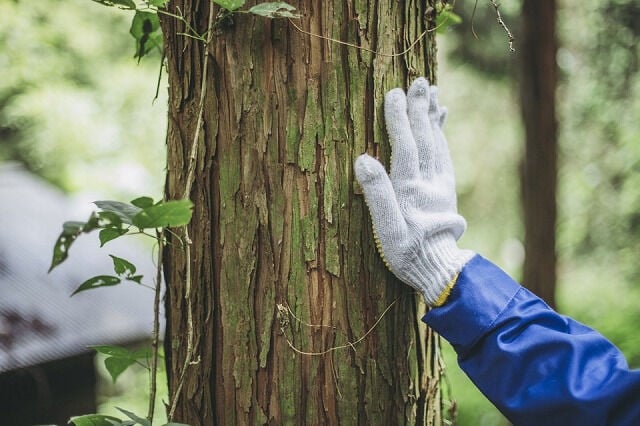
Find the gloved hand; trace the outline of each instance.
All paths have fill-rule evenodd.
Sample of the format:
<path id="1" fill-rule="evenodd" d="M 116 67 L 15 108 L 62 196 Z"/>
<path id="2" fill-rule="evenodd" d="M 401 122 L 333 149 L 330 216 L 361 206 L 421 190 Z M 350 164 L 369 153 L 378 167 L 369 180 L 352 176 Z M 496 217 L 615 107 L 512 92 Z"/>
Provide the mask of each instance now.
<path id="1" fill-rule="evenodd" d="M 430 86 L 426 79 L 418 77 L 410 87 L 406 97 L 402 89 L 394 89 L 386 94 L 384 107 L 386 126 L 392 145 L 391 173 L 389 177 L 380 162 L 366 154 L 359 156 L 355 163 L 355 175 L 363 190 L 371 215 L 379 251 L 388 268 L 401 280 L 419 291 L 430 306 L 440 306 L 445 302 L 461 269 L 474 255 L 472 251 L 459 249 L 456 243 L 466 228 L 466 221 L 457 212 L 454 174 L 447 144 L 442 129 L 447 110 L 438 106 L 436 86 Z"/>

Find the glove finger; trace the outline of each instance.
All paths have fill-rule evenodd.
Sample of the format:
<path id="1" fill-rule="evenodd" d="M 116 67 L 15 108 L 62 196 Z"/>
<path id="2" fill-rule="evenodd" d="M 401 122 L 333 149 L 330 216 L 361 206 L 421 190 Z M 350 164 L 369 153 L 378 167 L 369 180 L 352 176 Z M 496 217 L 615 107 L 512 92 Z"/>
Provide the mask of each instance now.
<path id="1" fill-rule="evenodd" d="M 439 106 L 438 99 L 438 90 L 436 86 L 431 86 L 429 90 L 429 119 L 430 119 L 434 137 L 434 157 L 435 171 L 438 173 L 445 173 L 453 175 L 453 170 L 452 163 L 447 142 L 441 127 L 441 123 L 443 124 L 446 117 L 446 109 Z"/>
<path id="2" fill-rule="evenodd" d="M 392 181 L 412 179 L 417 176 L 419 170 L 418 153 L 411 129 L 407 113 L 407 105 L 405 93 L 400 89 L 393 89 L 386 94 L 384 107 L 386 127 L 392 146 L 391 173 L 390 173 Z"/>
<path id="3" fill-rule="evenodd" d="M 409 120 L 416 144 L 419 158 L 419 170 L 422 177 L 428 179 L 432 176 L 435 171 L 435 143 L 436 143 L 432 126 L 430 106 L 430 90 L 428 81 L 425 78 L 421 77 L 415 80 L 409 89 L 407 94 L 408 112 Z"/>
<path id="4" fill-rule="evenodd" d="M 356 159 L 354 168 L 356 178 L 363 190 L 365 196 L 365 200 L 369 208 L 375 230 L 378 238 L 383 246 L 391 242 L 398 242 L 403 240 L 406 234 L 407 230 L 406 222 L 402 214 L 392 185 L 390 179 L 381 163 L 367 154 L 362 154 Z"/>
<path id="5" fill-rule="evenodd" d="M 439 121 L 438 124 L 440 128 L 440 130 L 443 130 L 444 128 L 444 124 L 445 124 L 448 113 L 448 109 L 445 107 L 440 107 Z"/>

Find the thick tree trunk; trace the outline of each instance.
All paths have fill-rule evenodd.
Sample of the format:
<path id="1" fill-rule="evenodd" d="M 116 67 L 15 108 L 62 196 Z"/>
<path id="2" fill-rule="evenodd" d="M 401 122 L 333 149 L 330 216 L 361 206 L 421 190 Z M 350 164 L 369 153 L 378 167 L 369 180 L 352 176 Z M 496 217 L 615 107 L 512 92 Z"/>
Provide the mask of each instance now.
<path id="1" fill-rule="evenodd" d="M 523 24 L 522 45 L 519 52 L 522 62 L 521 95 L 521 106 L 526 136 L 526 147 L 523 165 L 522 182 L 523 205 L 525 226 L 525 258 L 523 276 L 523 284 L 551 305 L 555 307 L 556 265 L 555 229 L 557 212 L 556 201 L 557 175 L 557 124 L 555 110 L 555 98 L 557 79 L 557 69 L 556 62 L 557 44 L 555 27 L 556 19 L 556 0 L 525 0 L 522 7 Z"/>
<path id="2" fill-rule="evenodd" d="M 368 212 L 352 175 L 354 157 L 366 151 L 388 161 L 390 151 L 381 118 L 383 94 L 392 87 L 404 86 L 418 74 L 434 78 L 435 43 L 431 32 L 405 55 L 391 57 L 344 45 L 304 33 L 295 28 L 352 43 L 387 54 L 404 50 L 432 23 L 433 1 L 316 1 L 292 2 L 304 17 L 291 22 L 239 14 L 220 22 L 208 50 L 210 72 L 202 76 L 204 43 L 179 34 L 187 30 L 178 19 L 162 16 L 170 83 L 170 99 L 166 196 L 171 199 L 182 197 L 197 119 L 201 80 L 205 77 L 204 120 L 198 147 L 197 166 L 191 198 L 196 206 L 190 227 L 193 319 L 195 358 L 187 370 L 174 420 L 196 425 L 227 424 L 440 424 L 441 406 L 436 338 L 419 321 L 422 308 L 408 286 L 399 283 L 384 267 L 375 249 Z M 188 341 L 184 251 L 173 237 L 165 256 L 167 331 L 165 345 L 171 399 L 177 391 Z M 167 7 L 171 13 L 184 15 L 194 28 L 204 33 L 211 0 L 172 0 Z"/>

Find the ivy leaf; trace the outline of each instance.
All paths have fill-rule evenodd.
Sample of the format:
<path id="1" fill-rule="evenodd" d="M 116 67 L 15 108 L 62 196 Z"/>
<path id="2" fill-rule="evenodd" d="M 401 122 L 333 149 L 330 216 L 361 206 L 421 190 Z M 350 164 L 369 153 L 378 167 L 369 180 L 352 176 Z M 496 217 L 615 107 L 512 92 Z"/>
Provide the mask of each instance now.
<path id="1" fill-rule="evenodd" d="M 90 415 L 77 416 L 69 418 L 69 422 L 74 424 L 76 426 L 108 426 L 121 425 L 122 421 L 116 417 L 96 414 L 88 414 Z"/>
<path id="2" fill-rule="evenodd" d="M 130 262 L 124 259 L 110 254 L 109 256 L 111 257 L 113 261 L 114 269 L 115 273 L 120 276 L 126 276 L 127 278 L 135 274 L 136 270 L 136 266 Z"/>
<path id="3" fill-rule="evenodd" d="M 175 227 L 188 224 L 191 220 L 193 203 L 189 200 L 173 200 L 159 203 L 144 209 L 135 216 L 132 220 L 133 224 L 141 229 L 148 228 Z"/>
<path id="4" fill-rule="evenodd" d="M 134 38 L 136 42 L 136 54 L 133 56 L 139 60 L 153 49 L 156 48 L 160 51 L 162 50 L 162 43 L 163 43 L 159 20 L 157 13 L 147 12 L 137 10 L 132 21 L 130 29 L 130 33 Z"/>
<path id="5" fill-rule="evenodd" d="M 123 223 L 132 224 L 133 217 L 137 215 L 142 209 L 133 205 L 117 201 L 112 201 L 106 200 L 104 201 L 95 201 L 94 204 L 98 207 L 106 212 L 110 212 L 115 214 L 120 218 Z"/>
<path id="6" fill-rule="evenodd" d="M 113 286 L 121 283 L 121 279 L 118 277 L 107 275 L 98 275 L 100 276 L 95 276 L 87 280 L 78 287 L 71 295 L 72 296 L 80 292 L 106 286 Z"/>
<path id="7" fill-rule="evenodd" d="M 250 8 L 249 11 L 250 13 L 261 16 L 271 18 L 300 18 L 300 14 L 293 12 L 297 9 L 291 5 L 285 2 L 266 2 L 264 3 L 260 3 Z"/>
<path id="8" fill-rule="evenodd" d="M 131 204 L 142 209 L 150 207 L 154 204 L 154 202 L 153 198 L 146 196 L 142 196 L 131 201 Z"/>
<path id="9" fill-rule="evenodd" d="M 132 412 L 123 409 L 119 407 L 115 407 L 124 414 L 128 416 L 129 418 L 142 426 L 151 426 L 151 422 L 148 419 L 140 417 Z"/>
<path id="10" fill-rule="evenodd" d="M 104 228 L 99 233 L 100 247 L 103 247 L 106 243 L 119 237 L 127 233 L 128 231 L 127 229 L 119 228 Z"/>
<path id="11" fill-rule="evenodd" d="M 131 0 L 92 0 L 103 5 L 108 6 L 115 6 L 121 9 L 134 10 L 136 9 L 135 1 Z"/>

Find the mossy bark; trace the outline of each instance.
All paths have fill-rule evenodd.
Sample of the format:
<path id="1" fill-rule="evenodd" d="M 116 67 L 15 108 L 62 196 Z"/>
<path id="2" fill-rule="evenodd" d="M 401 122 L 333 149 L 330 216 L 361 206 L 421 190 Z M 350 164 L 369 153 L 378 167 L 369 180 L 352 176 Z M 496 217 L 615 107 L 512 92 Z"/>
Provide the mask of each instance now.
<path id="1" fill-rule="evenodd" d="M 387 271 L 376 252 L 368 212 L 353 176 L 352 164 L 356 156 L 366 151 L 388 162 L 390 151 L 383 125 L 382 104 L 384 93 L 392 87 L 405 87 L 418 74 L 434 79 L 435 44 L 432 32 L 401 57 L 384 55 L 403 51 L 433 23 L 433 1 L 312 1 L 291 2 L 304 17 L 294 21 L 302 30 L 351 43 L 383 54 L 347 46 L 299 31 L 288 19 L 269 19 L 239 13 L 221 23 L 206 53 L 204 43 L 179 34 L 187 30 L 178 19 L 162 16 L 170 85 L 166 197 L 181 198 L 197 119 L 201 78 L 207 78 L 203 125 L 191 198 L 196 204 L 190 230 L 195 363 L 189 366 L 174 420 L 196 425 L 317 424 L 440 424 L 441 406 L 435 337 L 419 321 L 423 309 L 414 294 Z M 184 252 L 173 238 L 165 255 L 167 333 L 165 343 L 170 392 L 174 398 L 187 346 Z M 174 14 L 182 13 L 195 29 L 205 29 L 210 0 L 172 0 L 167 9 Z M 367 337 L 352 347 L 348 345 L 366 334 L 392 302 L 396 302 Z M 342 345 L 348 346 L 322 355 L 301 354 L 295 351 L 320 352 Z M 209 73 L 202 75 L 204 54 L 209 55 Z M 280 313 L 278 306 L 291 309 L 291 313 Z"/>

